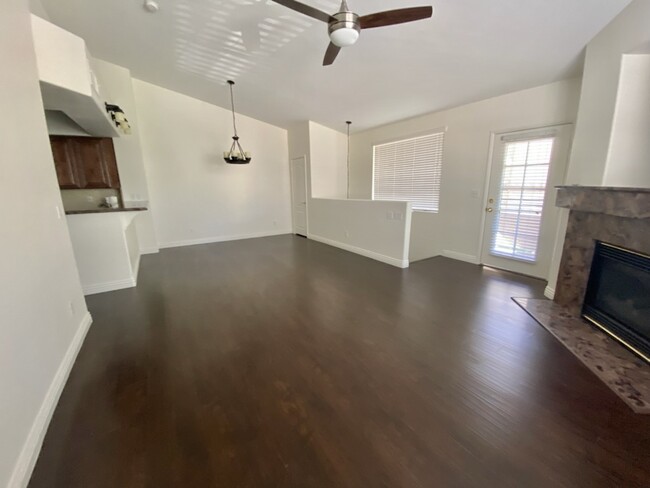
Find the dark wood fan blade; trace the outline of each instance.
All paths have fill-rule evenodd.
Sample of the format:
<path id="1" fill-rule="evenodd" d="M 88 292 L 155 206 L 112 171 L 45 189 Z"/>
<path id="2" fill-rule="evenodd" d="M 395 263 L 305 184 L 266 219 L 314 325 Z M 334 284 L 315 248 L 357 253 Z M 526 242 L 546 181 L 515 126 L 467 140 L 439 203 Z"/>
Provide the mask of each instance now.
<path id="1" fill-rule="evenodd" d="M 327 66 L 332 64 L 336 58 L 341 49 L 341 48 L 330 42 L 330 43 L 326 51 L 325 56 L 323 62 L 323 66 Z"/>
<path id="2" fill-rule="evenodd" d="M 387 11 L 366 15 L 359 18 L 361 29 L 373 28 L 398 24 L 429 18 L 433 15 L 433 9 L 430 5 L 425 7 L 417 7 Z"/>
<path id="3" fill-rule="evenodd" d="M 315 8 L 301 3 L 297 1 L 293 0 L 273 0 L 274 2 L 308 16 L 321 21 L 328 23 L 333 19 L 330 15 Z"/>

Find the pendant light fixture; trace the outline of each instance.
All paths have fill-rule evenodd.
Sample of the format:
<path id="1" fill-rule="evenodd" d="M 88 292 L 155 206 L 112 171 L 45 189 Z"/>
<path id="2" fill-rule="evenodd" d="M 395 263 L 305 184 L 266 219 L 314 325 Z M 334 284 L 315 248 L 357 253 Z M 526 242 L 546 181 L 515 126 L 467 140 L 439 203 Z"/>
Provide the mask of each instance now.
<path id="1" fill-rule="evenodd" d="M 352 122 L 350 121 L 346 121 L 347 127 L 347 197 L 349 200 L 350 196 L 350 127 Z"/>
<path id="2" fill-rule="evenodd" d="M 250 152 L 245 152 L 239 142 L 239 137 L 237 133 L 235 116 L 235 112 L 233 92 L 233 86 L 235 82 L 231 80 L 226 81 L 228 82 L 230 89 L 231 104 L 234 136 L 232 137 L 233 141 L 229 151 L 225 151 L 223 155 L 226 163 L 231 164 L 247 164 L 251 162 L 252 157 Z"/>

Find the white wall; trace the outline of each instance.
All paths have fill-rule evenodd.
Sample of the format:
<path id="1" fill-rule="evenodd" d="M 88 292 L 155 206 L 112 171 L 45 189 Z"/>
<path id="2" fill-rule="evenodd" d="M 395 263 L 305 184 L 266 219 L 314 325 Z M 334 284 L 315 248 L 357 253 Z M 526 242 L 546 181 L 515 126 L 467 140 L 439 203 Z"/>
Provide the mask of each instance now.
<path id="1" fill-rule="evenodd" d="M 321 199 L 316 198 L 310 201 L 309 214 L 310 223 L 309 230 L 309 238 L 369 257 L 392 265 L 404 268 L 409 266 L 408 254 L 411 222 L 410 204 L 406 202 L 386 202 L 362 200 Z"/>
<path id="2" fill-rule="evenodd" d="M 372 258 L 398 267 L 407 267 L 411 220 L 410 204 L 403 202 L 383 202 L 364 200 L 345 200 L 347 192 L 347 140 L 346 135 L 309 121 L 293 124 L 289 131 L 288 137 L 289 155 L 291 159 L 306 156 L 307 164 L 308 196 L 308 237 L 315 240 Z M 334 198 L 316 198 L 318 192 L 334 194 Z"/>
<path id="3" fill-rule="evenodd" d="M 40 0 L 29 0 L 29 4 L 31 12 L 36 15 L 44 19 L 49 20 L 49 16 L 42 3 Z"/>
<path id="4" fill-rule="evenodd" d="M 372 145 L 389 140 L 446 128 L 441 187 L 440 213 L 414 212 L 410 248 L 410 261 L 417 260 L 443 254 L 475 262 L 480 258 L 479 244 L 485 203 L 484 194 L 488 168 L 490 138 L 492 132 L 503 132 L 575 122 L 580 84 L 579 80 L 567 80 L 505 95 L 451 109 L 398 122 L 352 135 L 351 141 L 351 169 L 350 173 L 351 194 L 352 198 L 371 198 L 373 156 Z"/>
<path id="5" fill-rule="evenodd" d="M 2 221 L 0 228 L 0 450 L 0 486 L 25 486 L 52 411 L 89 321 L 69 238 L 65 219 L 62 214 L 62 205 L 49 143 L 39 85 L 27 2 L 23 0 L 3 0 L 0 4 L 0 64 L 11 69 L 4 69 L 0 78 L 0 105 L 9 116 L 0 117 L 0 146 L 2 150 L 0 186 Z"/>
<path id="6" fill-rule="evenodd" d="M 650 39 L 650 2 L 646 0 L 635 0 L 589 43 L 587 47 L 579 110 L 567 183 L 587 185 L 603 185 L 606 165 L 610 166 L 609 175 L 618 173 L 611 168 L 621 161 L 612 161 L 608 163 L 608 158 L 620 79 L 623 54 L 634 52 L 641 46 L 646 46 Z M 645 166 L 640 168 L 627 168 L 642 173 Z M 635 180 L 634 176 L 630 173 L 626 181 Z M 626 185 L 625 186 L 639 186 L 638 184 Z"/>
<path id="7" fill-rule="evenodd" d="M 650 187 L 650 55 L 633 54 L 623 56 L 616 107 L 614 115 L 611 139 L 603 181 L 603 186 Z"/>
<path id="8" fill-rule="evenodd" d="M 310 156 L 310 138 L 309 121 L 298 123 L 296 123 L 289 128 L 288 133 L 288 142 L 289 158 L 292 159 L 304 156 L 309 160 Z"/>
<path id="9" fill-rule="evenodd" d="M 40 81 L 56 87 L 61 87 L 72 92 L 91 96 L 91 74 L 87 60 L 87 52 L 84 40 L 77 36 L 35 15 L 32 19 L 32 25 L 35 45 L 39 48 L 37 55 L 37 64 Z M 66 52 L 66 57 L 60 54 Z"/>
<path id="10" fill-rule="evenodd" d="M 142 212 L 113 212 L 67 215 L 69 231 L 83 291 L 87 295 L 136 286 L 140 255 L 137 234 L 134 230 L 134 225 Z"/>
<path id="11" fill-rule="evenodd" d="M 45 113 L 48 133 L 52 135 L 89 137 L 90 135 L 71 119 L 62 111 L 50 110 L 46 110 Z"/>
<path id="12" fill-rule="evenodd" d="M 650 187 L 650 166 L 647 153 L 650 128 L 650 117 L 648 113 L 648 68 L 644 59 L 624 56 L 628 53 L 647 53 L 650 40 L 650 3 L 646 0 L 635 0 L 625 9 L 588 44 L 585 62 L 574 140 L 567 175 L 567 184 L 642 187 Z M 551 297 L 555 289 L 568 217 L 568 210 L 561 208 L 561 221 L 550 271 L 547 296 Z"/>
<path id="13" fill-rule="evenodd" d="M 132 133 L 113 139 L 120 178 L 123 201 L 128 202 L 145 202 L 150 210 L 138 216 L 135 222 L 140 249 L 141 253 L 154 253 L 158 251 L 158 245 L 154 227 L 153 215 L 156 211 L 151 204 L 149 196 L 149 189 L 141 145 L 141 132 L 131 75 L 128 69 L 94 58 L 92 61 L 93 67 L 109 98 L 108 102 L 119 105 L 124 111 L 132 129 Z"/>
<path id="14" fill-rule="evenodd" d="M 232 114 L 227 110 L 139 80 L 133 80 L 134 91 L 141 131 L 141 138 L 156 232 L 160 246 L 164 247 L 291 232 L 290 185 L 287 131 L 245 116 L 237 115 L 237 127 L 244 150 L 252 152 L 253 160 L 249 165 L 230 165 L 223 162 L 222 153 L 230 147 L 232 134 Z M 246 93 L 235 93 L 243 97 Z"/>
<path id="15" fill-rule="evenodd" d="M 311 182 L 312 198 L 347 198 L 347 135 L 310 121 L 309 120 L 310 163 L 311 167 Z"/>

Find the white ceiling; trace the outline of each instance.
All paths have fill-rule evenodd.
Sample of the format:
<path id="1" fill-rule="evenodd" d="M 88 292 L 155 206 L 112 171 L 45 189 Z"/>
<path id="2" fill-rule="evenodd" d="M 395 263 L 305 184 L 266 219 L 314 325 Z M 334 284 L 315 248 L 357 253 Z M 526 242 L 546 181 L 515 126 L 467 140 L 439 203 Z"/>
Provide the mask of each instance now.
<path id="1" fill-rule="evenodd" d="M 41 0 L 52 21 L 84 38 L 94 56 L 129 68 L 134 77 L 229 108 L 226 79 L 235 79 L 236 111 L 285 128 L 295 121 L 311 120 L 345 132 L 345 120 L 353 120 L 353 131 L 566 78 L 580 74 L 583 50 L 589 41 L 627 5 L 631 0 L 434 0 L 434 19 L 364 31 L 357 45 L 344 49 L 332 67 L 320 66 L 328 41 L 326 25 L 267 0 L 159 0 L 160 12 L 152 15 L 143 10 L 143 0 Z M 362 15 L 382 10 L 429 4 L 428 0 L 348 0 L 350 9 Z M 339 0 L 304 0 L 308 4 L 330 13 L 338 10 Z"/>

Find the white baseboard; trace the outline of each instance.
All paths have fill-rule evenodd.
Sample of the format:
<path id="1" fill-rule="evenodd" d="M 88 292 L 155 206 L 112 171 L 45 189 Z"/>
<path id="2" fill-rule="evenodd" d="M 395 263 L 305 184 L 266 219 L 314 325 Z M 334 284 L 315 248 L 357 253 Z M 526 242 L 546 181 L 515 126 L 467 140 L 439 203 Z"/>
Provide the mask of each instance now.
<path id="1" fill-rule="evenodd" d="M 549 287 L 551 286 L 547 286 L 544 291 L 544 296 L 552 300 L 554 299 L 555 292 L 555 288 Z"/>
<path id="2" fill-rule="evenodd" d="M 480 264 L 480 259 L 476 256 L 470 255 L 453 251 L 447 250 L 442 250 L 442 256 L 461 261 L 467 262 L 473 264 Z"/>
<path id="3" fill-rule="evenodd" d="M 139 271 L 140 264 L 141 260 L 141 254 L 139 254 L 136 261 L 135 265 L 133 268 L 133 278 L 135 283 L 134 286 L 137 286 L 137 282 Z"/>
<path id="4" fill-rule="evenodd" d="M 100 293 L 128 288 L 136 286 L 137 282 L 135 277 L 131 277 L 126 279 L 100 283 L 92 284 L 83 286 L 83 291 L 84 295 L 90 295 Z"/>
<path id="5" fill-rule="evenodd" d="M 142 247 L 144 248 L 140 248 L 140 253 L 141 255 L 148 254 L 155 254 L 159 252 L 159 248 L 157 247 Z"/>
<path id="6" fill-rule="evenodd" d="M 57 370 L 30 430 L 15 466 L 7 488 L 23 488 L 27 486 L 39 454 L 49 424 L 69 375 L 92 321 L 91 315 L 87 312 L 83 318 Z"/>
<path id="7" fill-rule="evenodd" d="M 394 266 L 401 268 L 409 268 L 409 260 L 402 260 L 361 248 L 313 234 L 309 234 L 307 238 L 332 246 L 370 258 Z"/>
<path id="8" fill-rule="evenodd" d="M 187 246 L 205 244 L 247 239 L 254 238 L 267 237 L 279 235 L 291 234 L 293 230 L 287 229 L 287 230 L 268 232 L 264 232 L 238 235 L 222 236 L 218 236 L 206 238 L 182 240 L 178 241 L 172 241 L 164 243 L 160 243 L 159 246 L 161 249 Z"/>

